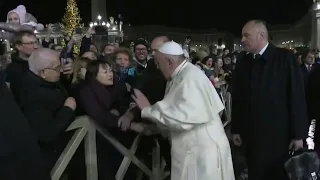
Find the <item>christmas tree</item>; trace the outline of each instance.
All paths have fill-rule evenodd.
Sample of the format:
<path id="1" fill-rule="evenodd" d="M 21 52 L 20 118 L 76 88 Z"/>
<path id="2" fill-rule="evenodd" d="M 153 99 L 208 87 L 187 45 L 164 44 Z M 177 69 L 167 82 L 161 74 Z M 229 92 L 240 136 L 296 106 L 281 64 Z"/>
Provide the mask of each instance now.
<path id="1" fill-rule="evenodd" d="M 76 28 L 83 28 L 83 24 L 80 22 L 82 21 L 79 13 L 79 10 L 77 6 L 76 0 L 67 0 L 67 4 L 66 11 L 63 18 L 62 23 L 63 21 L 63 26 L 65 34 L 70 37 L 74 34 Z M 74 53 L 78 54 L 80 50 L 80 46 L 81 42 L 74 47 Z"/>

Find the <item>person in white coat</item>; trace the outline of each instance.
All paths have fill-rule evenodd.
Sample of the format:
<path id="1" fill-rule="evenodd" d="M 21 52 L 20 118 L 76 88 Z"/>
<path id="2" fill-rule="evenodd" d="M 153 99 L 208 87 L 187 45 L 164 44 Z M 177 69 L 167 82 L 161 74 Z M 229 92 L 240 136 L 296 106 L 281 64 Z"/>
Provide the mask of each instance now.
<path id="1" fill-rule="evenodd" d="M 219 116 L 219 112 L 223 110 L 224 107 L 217 93 L 209 80 L 203 72 L 186 60 L 183 50 L 180 45 L 172 41 L 164 43 L 156 53 L 156 62 L 164 76 L 168 80 L 164 99 L 151 106 L 148 100 L 139 90 L 135 89 L 133 97 L 137 104 L 141 110 L 141 116 L 154 122 L 161 128 L 169 129 L 172 146 L 171 151 L 172 159 L 171 180 L 234 180 L 234 173 L 229 142 L 225 133 L 223 125 Z"/>

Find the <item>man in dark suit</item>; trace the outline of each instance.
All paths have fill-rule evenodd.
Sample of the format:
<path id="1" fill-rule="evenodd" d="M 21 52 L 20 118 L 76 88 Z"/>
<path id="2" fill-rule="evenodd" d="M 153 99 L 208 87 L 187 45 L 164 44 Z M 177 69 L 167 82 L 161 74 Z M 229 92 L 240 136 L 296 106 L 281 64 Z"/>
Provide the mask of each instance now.
<path id="1" fill-rule="evenodd" d="M 146 95 L 152 104 L 153 104 L 163 99 L 165 91 L 166 83 L 166 81 L 159 69 L 158 69 L 154 59 L 152 57 L 147 63 L 147 65 L 145 69 L 141 75 L 137 78 L 136 82 L 133 86 L 133 88 L 139 89 L 141 91 Z M 119 125 L 123 130 L 127 130 L 128 127 L 133 119 L 133 115 L 139 117 L 140 109 L 136 107 L 126 113 L 119 121 Z M 165 36 L 161 36 L 154 39 L 151 44 L 152 53 L 154 54 L 155 52 L 161 45 L 170 40 Z M 132 107 L 135 107 L 135 103 L 131 103 Z"/>
<path id="2" fill-rule="evenodd" d="M 320 66 L 315 66 L 308 78 L 308 84 L 306 90 L 306 97 L 307 101 L 308 113 L 309 120 L 315 119 L 319 121 L 320 117 L 320 113 L 319 109 L 320 105 L 320 79 Z M 316 129 L 314 137 L 315 148 L 318 154 L 319 156 L 320 154 L 320 131 L 318 130 L 320 127 L 319 123 L 316 123 Z"/>
<path id="3" fill-rule="evenodd" d="M 234 143 L 239 146 L 245 144 L 247 152 L 248 175 L 250 180 L 283 180 L 288 179 L 284 168 L 284 164 L 288 157 L 289 148 L 299 149 L 303 147 L 303 139 L 307 137 L 308 127 L 307 113 L 303 81 L 301 71 L 293 53 L 286 49 L 278 48 L 268 42 L 268 32 L 265 23 L 260 20 L 252 20 L 245 24 L 242 31 L 242 42 L 244 50 L 250 52 L 237 62 L 235 70 L 232 97 L 232 115 L 231 128 Z"/>
<path id="4" fill-rule="evenodd" d="M 303 77 L 305 88 L 308 86 L 308 78 L 309 74 L 313 71 L 318 64 L 316 63 L 315 62 L 315 53 L 313 51 L 309 51 L 305 53 L 304 53 L 301 58 L 303 62 L 301 65 L 301 69 Z"/>
<path id="5" fill-rule="evenodd" d="M 44 168 L 44 160 L 41 154 L 37 139 L 28 123 L 28 120 L 24 116 L 18 105 L 16 103 L 12 94 L 7 86 L 5 82 L 5 73 L 2 71 L 0 71 L 0 117 L 1 122 L 0 129 L 0 179 L 5 180 L 19 180 L 24 179 L 43 180 L 47 180 L 51 179 L 48 169 Z"/>

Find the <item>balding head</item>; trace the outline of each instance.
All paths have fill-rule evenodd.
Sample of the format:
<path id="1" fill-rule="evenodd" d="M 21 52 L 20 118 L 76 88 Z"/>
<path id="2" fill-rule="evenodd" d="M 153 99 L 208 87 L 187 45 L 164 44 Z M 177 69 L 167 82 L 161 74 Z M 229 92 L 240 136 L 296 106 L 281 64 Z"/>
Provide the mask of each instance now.
<path id="1" fill-rule="evenodd" d="M 58 52 L 51 49 L 45 48 L 41 48 L 34 51 L 29 58 L 28 62 L 30 71 L 31 71 L 37 75 L 40 75 L 40 71 L 46 69 L 53 69 L 58 65 L 60 65 L 59 54 Z"/>
<path id="2" fill-rule="evenodd" d="M 152 41 L 151 46 L 152 51 L 152 55 L 155 55 L 155 53 L 164 43 L 169 41 L 169 38 L 166 36 L 161 36 L 157 37 Z"/>
<path id="3" fill-rule="evenodd" d="M 268 42 L 268 31 L 266 27 L 266 23 L 264 21 L 260 20 L 250 20 L 252 21 L 248 21 L 244 26 L 242 30 L 242 40 L 241 40 L 244 50 L 249 52 L 257 54 L 260 50 L 264 48 Z"/>

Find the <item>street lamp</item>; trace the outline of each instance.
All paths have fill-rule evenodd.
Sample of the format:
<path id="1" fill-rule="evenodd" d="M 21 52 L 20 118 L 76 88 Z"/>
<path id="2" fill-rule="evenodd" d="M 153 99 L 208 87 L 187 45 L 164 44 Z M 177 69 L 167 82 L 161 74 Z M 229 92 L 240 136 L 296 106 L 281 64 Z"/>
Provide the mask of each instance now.
<path id="1" fill-rule="evenodd" d="M 100 26 L 100 22 L 102 18 L 99 14 L 97 18 L 98 20 Z"/>

